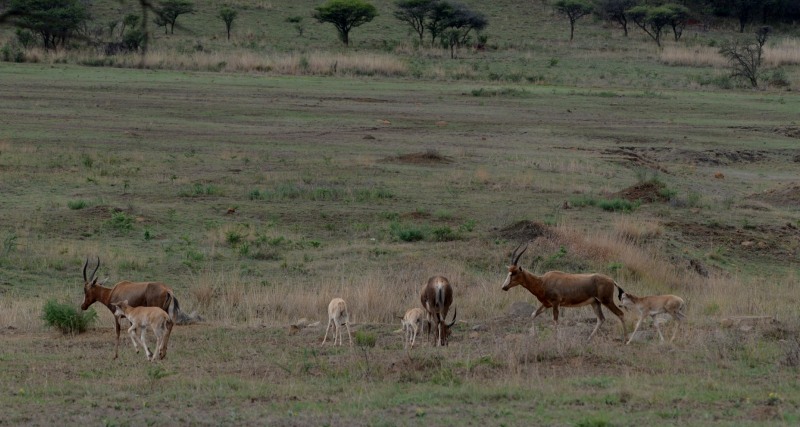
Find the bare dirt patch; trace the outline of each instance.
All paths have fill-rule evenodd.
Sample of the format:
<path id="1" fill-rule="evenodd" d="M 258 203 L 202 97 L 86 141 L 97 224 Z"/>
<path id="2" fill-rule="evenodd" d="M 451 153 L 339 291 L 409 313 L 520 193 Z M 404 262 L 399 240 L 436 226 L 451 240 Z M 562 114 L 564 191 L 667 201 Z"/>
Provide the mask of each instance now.
<path id="1" fill-rule="evenodd" d="M 611 195 L 613 197 L 620 198 L 631 201 L 639 201 L 648 203 L 659 202 L 668 202 L 670 199 L 663 194 L 663 189 L 666 187 L 664 183 L 657 181 L 649 181 L 636 184 Z"/>
<path id="2" fill-rule="evenodd" d="M 704 224 L 681 222 L 667 222 L 665 226 L 681 234 L 680 239 L 693 246 L 706 249 L 711 246 L 725 248 L 730 254 L 747 259 L 770 258 L 796 258 L 800 253 L 800 249 L 796 243 L 800 237 L 800 229 L 792 224 L 774 225 L 756 225 L 744 227 L 714 223 Z"/>
<path id="3" fill-rule="evenodd" d="M 419 152 L 389 157 L 383 159 L 384 162 L 415 164 L 423 164 L 427 165 L 446 164 L 453 163 L 453 159 L 447 156 L 441 154 L 435 150 L 428 150 L 423 152 Z"/>
<path id="4" fill-rule="evenodd" d="M 774 206 L 787 207 L 796 207 L 800 206 L 800 183 L 793 183 L 777 188 L 771 189 L 761 193 L 756 193 L 747 197 L 748 199 L 766 202 Z"/>
<path id="5" fill-rule="evenodd" d="M 502 228 L 496 233 L 500 238 L 513 241 L 530 241 L 543 236 L 548 237 L 552 235 L 552 233 L 548 226 L 539 222 L 522 220 Z"/>

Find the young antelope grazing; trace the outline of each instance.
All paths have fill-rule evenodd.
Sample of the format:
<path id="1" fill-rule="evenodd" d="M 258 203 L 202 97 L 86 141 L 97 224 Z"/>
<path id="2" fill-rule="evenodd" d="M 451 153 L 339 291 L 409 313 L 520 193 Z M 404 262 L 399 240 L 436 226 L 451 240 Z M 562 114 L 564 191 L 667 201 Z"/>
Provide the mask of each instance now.
<path id="1" fill-rule="evenodd" d="M 685 304 L 683 299 L 674 295 L 665 295 L 638 297 L 628 293 L 618 286 L 618 293 L 621 304 L 626 310 L 630 310 L 638 314 L 639 318 L 633 331 L 626 344 L 630 344 L 634 337 L 644 318 L 649 316 L 653 318 L 653 322 L 658 333 L 661 341 L 665 341 L 658 323 L 655 320 L 655 316 L 659 314 L 669 314 L 677 323 L 670 342 L 674 341 L 682 320 L 685 316 L 684 310 Z"/>
<path id="2" fill-rule="evenodd" d="M 352 347 L 352 338 L 349 327 L 349 315 L 345 301 L 341 298 L 333 298 L 329 304 L 328 309 L 328 314 L 329 318 L 328 325 L 326 329 L 326 333 L 322 343 L 323 345 L 326 341 L 328 333 L 332 323 L 334 326 L 334 341 L 333 345 L 336 345 L 337 339 L 338 338 L 339 345 L 343 345 L 343 339 L 340 327 L 341 325 L 345 325 L 347 329 L 350 344 Z"/>
<path id="3" fill-rule="evenodd" d="M 173 326 L 173 322 L 169 315 L 162 309 L 158 307 L 148 307 L 144 306 L 132 307 L 128 304 L 128 299 L 118 303 L 111 303 L 115 316 L 127 318 L 131 325 L 128 331 L 137 354 L 139 351 L 136 338 L 140 332 L 139 340 L 146 353 L 147 359 L 155 362 L 157 353 L 159 359 L 165 359 L 170 334 Z M 156 337 L 156 354 L 151 353 L 146 343 L 145 337 L 148 326 L 151 328 Z"/>
<path id="4" fill-rule="evenodd" d="M 420 308 L 412 308 L 407 311 L 401 319 L 404 335 L 404 348 L 413 347 L 417 335 L 422 326 L 423 319 L 425 315 L 425 311 Z"/>

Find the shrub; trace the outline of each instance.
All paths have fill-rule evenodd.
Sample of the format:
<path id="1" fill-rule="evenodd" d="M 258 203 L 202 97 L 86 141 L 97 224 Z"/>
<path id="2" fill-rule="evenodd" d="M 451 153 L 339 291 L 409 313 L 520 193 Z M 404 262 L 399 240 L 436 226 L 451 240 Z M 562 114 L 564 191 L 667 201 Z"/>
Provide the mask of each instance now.
<path id="1" fill-rule="evenodd" d="M 133 229 L 134 218 L 124 212 L 113 212 L 111 219 L 108 220 L 107 224 L 113 229 L 120 231 L 128 231 Z"/>
<path id="2" fill-rule="evenodd" d="M 89 204 L 84 200 L 76 200 L 74 201 L 69 201 L 67 204 L 68 208 L 74 210 L 79 210 L 84 208 Z"/>
<path id="3" fill-rule="evenodd" d="M 426 234 L 423 229 L 408 225 L 404 225 L 396 222 L 391 224 L 390 229 L 391 234 L 398 240 L 406 242 L 411 242 L 424 240 Z"/>
<path id="4" fill-rule="evenodd" d="M 625 199 L 616 198 L 609 200 L 602 200 L 598 202 L 598 206 L 602 208 L 603 210 L 615 212 L 615 211 L 630 212 L 634 210 L 639 207 L 640 203 L 639 201 L 632 202 Z"/>
<path id="5" fill-rule="evenodd" d="M 42 318 L 48 326 L 57 328 L 64 334 L 72 334 L 85 332 L 90 324 L 94 322 L 97 318 L 97 314 L 95 310 L 91 308 L 84 312 L 79 312 L 77 308 L 70 304 L 64 303 L 59 303 L 54 300 L 48 300 L 44 305 Z"/>

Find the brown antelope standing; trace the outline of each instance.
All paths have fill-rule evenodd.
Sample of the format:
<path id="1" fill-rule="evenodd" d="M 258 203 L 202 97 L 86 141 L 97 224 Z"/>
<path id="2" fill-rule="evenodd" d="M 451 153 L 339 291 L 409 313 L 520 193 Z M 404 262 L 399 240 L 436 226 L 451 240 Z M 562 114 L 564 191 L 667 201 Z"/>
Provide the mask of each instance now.
<path id="1" fill-rule="evenodd" d="M 617 284 L 610 277 L 599 274 L 570 274 L 558 271 L 550 271 L 541 276 L 525 271 L 517 262 L 528 246 L 518 253 L 519 245 L 511 255 L 511 263 L 508 268 L 508 274 L 502 286 L 502 290 L 506 291 L 518 285 L 524 287 L 540 301 L 541 305 L 532 316 L 533 320 L 546 309 L 553 307 L 553 319 L 557 328 L 560 307 L 577 307 L 591 304 L 597 318 L 597 324 L 588 339 L 591 339 L 605 320 L 602 310 L 601 305 L 605 306 L 619 318 L 623 329 L 623 342 L 626 337 L 624 314 L 614 302 L 614 291 Z"/>
<path id="2" fill-rule="evenodd" d="M 659 335 L 661 341 L 665 341 L 655 316 L 661 314 L 668 314 L 677 321 L 670 343 L 674 340 L 682 321 L 686 317 L 684 311 L 685 307 L 685 303 L 683 299 L 674 295 L 663 295 L 639 297 L 626 292 L 620 287 L 618 291 L 621 304 L 626 310 L 634 311 L 639 316 L 636 326 L 626 344 L 630 344 L 642 322 L 648 316 L 653 318 L 653 323 Z"/>
<path id="3" fill-rule="evenodd" d="M 83 267 L 84 289 L 85 294 L 81 309 L 86 310 L 95 302 L 99 302 L 106 306 L 113 314 L 114 310 L 110 304 L 117 303 L 127 300 L 129 305 L 133 307 L 143 306 L 158 307 L 167 312 L 175 323 L 180 307 L 171 288 L 160 282 L 139 282 L 121 281 L 112 288 L 102 286 L 105 281 L 98 284 L 95 275 L 101 263 L 98 256 L 97 265 L 91 275 L 87 278 L 86 272 L 89 260 L 87 259 Z M 116 336 L 117 337 L 114 360 L 118 357 L 118 351 L 120 336 L 120 321 L 118 317 L 114 316 Z"/>
<path id="4" fill-rule="evenodd" d="M 336 345 L 337 337 L 340 346 L 344 343 L 340 326 L 345 325 L 347 329 L 350 344 L 352 347 L 352 339 L 349 327 L 349 315 L 345 301 L 341 298 L 333 298 L 329 304 L 328 309 L 328 314 L 329 318 L 328 325 L 326 329 L 326 333 L 322 343 L 323 345 L 326 341 L 328 333 L 332 324 L 334 325 L 334 340 L 333 345 Z"/>
<path id="5" fill-rule="evenodd" d="M 144 349 L 148 360 L 155 361 L 157 355 L 159 359 L 165 359 L 169 338 L 173 325 L 173 321 L 169 315 L 162 309 L 158 307 L 148 307 L 144 306 L 132 307 L 125 300 L 119 303 L 111 303 L 115 317 L 126 317 L 131 323 L 131 327 L 127 329 L 137 354 L 139 351 L 136 338 L 139 334 L 139 341 Z M 148 327 L 152 330 L 156 338 L 156 353 L 151 353 L 146 343 L 145 337 Z"/>
<path id="6" fill-rule="evenodd" d="M 425 311 L 419 307 L 415 308 L 409 309 L 401 319 L 404 335 L 404 348 L 408 348 L 409 346 L 413 349 L 416 337 L 422 325 L 423 319 L 425 315 Z"/>
<path id="7" fill-rule="evenodd" d="M 451 332 L 450 329 L 455 323 L 458 309 L 454 309 L 454 314 L 452 322 L 448 324 L 446 321 L 446 317 L 453 300 L 453 291 L 448 279 L 442 276 L 435 276 L 430 278 L 422 290 L 420 298 L 421 302 L 427 313 L 427 318 L 430 325 L 429 334 L 431 329 L 435 326 L 434 337 L 437 346 L 446 346 Z"/>

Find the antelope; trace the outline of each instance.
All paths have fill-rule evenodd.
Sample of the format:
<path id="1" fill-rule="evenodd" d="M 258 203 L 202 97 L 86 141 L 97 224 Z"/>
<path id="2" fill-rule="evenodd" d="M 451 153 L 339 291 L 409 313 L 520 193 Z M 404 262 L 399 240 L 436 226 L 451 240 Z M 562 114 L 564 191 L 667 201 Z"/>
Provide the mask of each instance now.
<path id="1" fill-rule="evenodd" d="M 639 297 L 626 292 L 619 287 L 618 294 L 622 307 L 627 310 L 631 310 L 637 313 L 639 318 L 631 335 L 626 344 L 630 344 L 642 322 L 648 316 L 653 318 L 653 322 L 662 343 L 664 339 L 658 323 L 655 320 L 655 316 L 659 314 L 669 314 L 677 323 L 672 336 L 670 342 L 674 341 L 682 320 L 686 317 L 684 311 L 685 307 L 685 303 L 683 299 L 674 295 L 663 295 Z"/>
<path id="2" fill-rule="evenodd" d="M 425 316 L 425 311 L 420 308 L 414 308 L 407 310 L 404 316 L 400 318 L 402 324 L 404 335 L 404 348 L 408 348 L 409 346 L 413 349 L 416 337 L 422 325 L 423 320 L 423 316 Z"/>
<path id="3" fill-rule="evenodd" d="M 339 345 L 343 345 L 343 339 L 340 327 L 342 325 L 346 326 L 351 347 L 352 345 L 352 338 L 349 327 L 349 315 L 345 301 L 341 298 L 333 298 L 329 304 L 328 309 L 328 315 L 329 319 L 327 328 L 326 329 L 326 333 L 322 343 L 323 345 L 326 341 L 328 333 L 332 323 L 335 327 L 334 332 L 334 341 L 333 345 L 335 346 L 338 338 Z"/>
<path id="4" fill-rule="evenodd" d="M 155 362 L 157 354 L 158 359 L 163 359 L 166 355 L 168 341 L 173 325 L 173 320 L 165 311 L 158 307 L 149 307 L 145 306 L 133 307 L 129 305 L 127 299 L 119 303 L 112 303 L 109 305 L 113 308 L 115 317 L 126 317 L 131 323 L 128 333 L 133 343 L 135 351 L 139 353 L 136 337 L 140 332 L 139 342 L 145 350 L 147 359 Z M 145 337 L 148 326 L 151 328 L 156 338 L 156 353 L 151 353 L 146 343 Z"/>
<path id="5" fill-rule="evenodd" d="M 437 346 L 446 346 L 451 332 L 450 329 L 455 323 L 458 309 L 454 309 L 454 315 L 451 323 L 446 323 L 446 317 L 453 300 L 453 291 L 448 279 L 442 276 L 432 276 L 427 282 L 421 293 L 421 302 L 427 313 L 427 321 L 431 326 L 428 331 L 435 326 L 434 337 Z"/>
<path id="6" fill-rule="evenodd" d="M 180 309 L 178 302 L 171 288 L 160 282 L 138 282 L 122 281 L 110 288 L 104 287 L 105 281 L 98 283 L 95 275 L 100 265 L 100 260 L 98 256 L 97 265 L 91 275 L 87 278 L 86 272 L 89 261 L 87 259 L 83 266 L 84 290 L 84 299 L 80 309 L 86 310 L 95 302 L 99 302 L 106 306 L 113 314 L 115 310 L 110 304 L 127 300 L 129 305 L 133 307 L 143 306 L 158 307 L 167 312 L 175 323 Z M 116 336 L 116 342 L 114 359 L 118 359 L 118 351 L 120 336 L 120 317 L 114 316 Z"/>
<path id="7" fill-rule="evenodd" d="M 508 268 L 508 274 L 502 286 L 502 290 L 506 291 L 518 285 L 522 286 L 530 292 L 540 301 L 541 305 L 532 316 L 533 320 L 546 309 L 552 307 L 554 324 L 558 328 L 559 307 L 577 307 L 591 304 L 597 318 L 597 323 L 589 338 L 590 341 L 605 320 L 601 306 L 602 304 L 618 317 L 622 325 L 624 342 L 626 335 L 624 314 L 614 302 L 615 281 L 609 277 L 601 274 L 571 274 L 558 271 L 550 271 L 541 276 L 536 275 L 523 269 L 518 263 L 520 257 L 528 247 L 527 243 L 522 252 L 516 253 L 523 244 L 519 245 L 511 255 L 511 263 Z"/>

